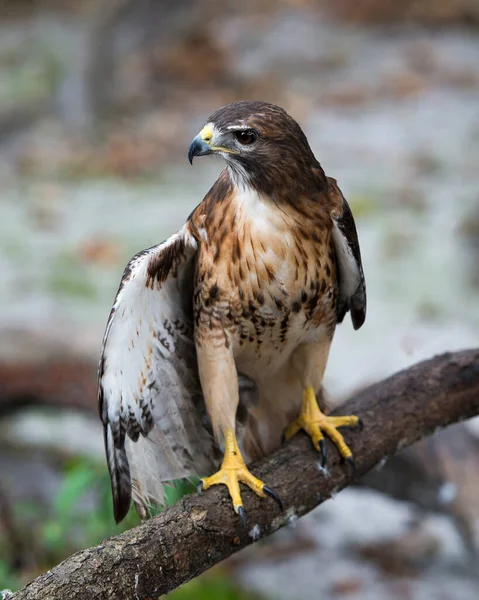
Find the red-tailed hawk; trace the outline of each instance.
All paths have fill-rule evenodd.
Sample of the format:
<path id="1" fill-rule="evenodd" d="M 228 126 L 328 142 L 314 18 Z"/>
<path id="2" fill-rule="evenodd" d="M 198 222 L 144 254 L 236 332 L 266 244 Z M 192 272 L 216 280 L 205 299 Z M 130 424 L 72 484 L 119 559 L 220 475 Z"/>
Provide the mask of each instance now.
<path id="1" fill-rule="evenodd" d="M 245 483 L 260 496 L 270 495 L 281 504 L 275 493 L 247 469 L 248 462 L 271 452 L 280 445 L 283 431 L 288 439 L 303 428 L 325 461 L 324 433 L 332 439 L 347 462 L 354 460 L 337 427 L 359 425 L 357 416 L 329 417 L 322 412 L 321 384 L 335 328 L 349 310 L 355 330 L 365 322 L 366 293 L 356 228 L 351 211 L 334 179 L 328 178 L 314 156 L 302 129 L 282 108 L 263 102 L 247 101 L 230 104 L 216 111 L 189 147 L 189 162 L 198 155 L 219 154 L 227 165 L 207 195 L 190 216 L 181 230 L 160 244 L 136 254 L 126 268 L 105 332 L 99 376 L 99 401 L 112 486 L 115 518 L 118 522 L 126 515 L 132 498 L 143 516 L 149 503 L 163 502 L 162 482 L 190 476 L 204 477 L 200 485 L 204 489 L 218 483 L 227 484 L 235 510 L 245 522 L 239 483 Z"/>

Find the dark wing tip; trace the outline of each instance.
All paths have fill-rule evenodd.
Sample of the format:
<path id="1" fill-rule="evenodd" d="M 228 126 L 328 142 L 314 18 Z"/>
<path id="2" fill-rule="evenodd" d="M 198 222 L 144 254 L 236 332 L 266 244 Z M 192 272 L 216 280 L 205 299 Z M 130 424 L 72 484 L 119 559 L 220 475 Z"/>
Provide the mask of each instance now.
<path id="1" fill-rule="evenodd" d="M 119 495 L 113 497 L 113 506 L 115 523 L 118 524 L 125 518 L 129 511 L 131 502 L 131 494 L 124 495 L 120 493 Z"/>
<path id="2" fill-rule="evenodd" d="M 358 330 L 364 324 L 366 316 L 366 312 L 365 309 L 356 310 L 358 309 L 352 309 L 351 312 L 351 317 L 353 325 L 354 330 Z"/>
<path id="3" fill-rule="evenodd" d="M 128 458 L 124 447 L 119 448 L 115 446 L 111 426 L 107 422 L 104 427 L 104 436 L 108 467 L 110 474 L 113 504 L 114 519 L 117 524 L 123 520 L 129 511 L 131 502 L 131 479 Z"/>
<path id="4" fill-rule="evenodd" d="M 367 306 L 365 285 L 363 275 L 361 284 L 356 292 L 351 299 L 351 304 L 350 308 L 352 321 L 354 330 L 357 330 L 364 324 L 366 316 L 366 304 Z M 362 269 L 361 272 L 362 275 Z"/>
<path id="5" fill-rule="evenodd" d="M 111 482 L 113 505 L 113 510 L 115 522 L 118 524 L 124 519 L 129 511 L 131 503 L 131 484 L 129 468 L 125 450 L 124 449 L 119 451 L 115 450 L 117 454 L 118 458 L 117 464 L 115 466 L 115 471 L 111 473 Z"/>

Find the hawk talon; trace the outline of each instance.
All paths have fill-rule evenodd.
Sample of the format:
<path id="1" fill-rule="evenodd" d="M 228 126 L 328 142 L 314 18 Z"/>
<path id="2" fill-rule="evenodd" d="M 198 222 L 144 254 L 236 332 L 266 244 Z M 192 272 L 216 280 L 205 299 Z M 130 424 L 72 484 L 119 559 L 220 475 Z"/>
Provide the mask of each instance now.
<path id="1" fill-rule="evenodd" d="M 348 467 L 350 473 L 349 474 L 354 478 L 356 474 L 356 464 L 354 458 L 350 456 L 344 460 Z"/>
<path id="2" fill-rule="evenodd" d="M 203 490 L 203 482 L 204 481 L 200 480 L 197 485 L 196 488 L 196 492 L 197 490 L 198 495 L 201 495 Z"/>
<path id="3" fill-rule="evenodd" d="M 243 506 L 238 506 L 237 509 L 237 514 L 239 515 L 241 524 L 241 526 L 244 530 L 247 526 L 247 521 L 246 514 L 245 510 Z"/>
<path id="4" fill-rule="evenodd" d="M 357 426 L 356 426 L 360 433 L 361 432 L 362 432 L 364 428 L 364 424 L 362 420 L 363 419 L 358 418 Z"/>
<path id="5" fill-rule="evenodd" d="M 321 464 L 322 468 L 324 468 L 326 464 L 327 456 L 327 449 L 326 444 L 324 438 L 319 441 L 319 442 L 321 457 Z"/>
<path id="6" fill-rule="evenodd" d="M 275 501 L 282 513 L 284 510 L 283 504 L 281 500 L 281 499 L 277 493 L 272 489 L 266 486 L 263 486 L 263 491 L 264 493 Z"/>

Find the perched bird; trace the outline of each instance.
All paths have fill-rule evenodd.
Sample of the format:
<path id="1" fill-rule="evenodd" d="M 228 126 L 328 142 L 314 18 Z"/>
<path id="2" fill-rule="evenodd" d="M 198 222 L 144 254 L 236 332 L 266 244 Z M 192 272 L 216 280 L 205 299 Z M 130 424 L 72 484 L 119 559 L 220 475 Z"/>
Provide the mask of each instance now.
<path id="1" fill-rule="evenodd" d="M 99 404 L 112 487 L 115 520 L 123 520 L 133 499 L 140 514 L 146 516 L 148 504 L 163 501 L 163 481 L 215 473 L 200 480 L 202 490 L 216 484 L 227 484 L 235 512 L 246 522 L 239 482 L 244 483 L 260 496 L 269 495 L 281 503 L 274 491 L 248 471 L 247 463 L 272 451 L 280 445 L 283 433 L 287 440 L 303 428 L 325 461 L 324 434 L 330 437 L 346 461 L 353 462 L 351 453 L 337 427 L 360 425 L 357 416 L 326 417 L 320 389 L 335 328 L 349 310 L 355 330 L 365 322 L 366 292 L 357 235 L 352 213 L 335 180 L 327 177 L 317 161 L 300 126 L 280 107 L 260 101 L 239 101 L 215 111 L 189 147 L 188 158 L 217 153 L 227 164 L 208 194 L 189 217 L 182 229 L 160 244 L 136 254 L 127 266 L 105 331 L 99 374 Z"/>

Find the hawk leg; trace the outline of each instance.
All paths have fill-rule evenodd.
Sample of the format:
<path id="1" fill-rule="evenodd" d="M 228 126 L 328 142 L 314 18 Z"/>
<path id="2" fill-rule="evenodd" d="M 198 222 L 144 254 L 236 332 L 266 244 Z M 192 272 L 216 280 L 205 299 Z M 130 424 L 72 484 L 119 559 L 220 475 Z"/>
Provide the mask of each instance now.
<path id="1" fill-rule="evenodd" d="M 237 442 L 234 430 L 228 429 L 225 435 L 225 448 L 223 461 L 220 469 L 210 477 L 202 478 L 198 486 L 198 491 L 205 490 L 214 485 L 221 484 L 226 485 L 233 503 L 233 507 L 235 511 L 240 517 L 242 526 L 246 527 L 246 515 L 241 496 L 239 482 L 244 483 L 254 491 L 258 496 L 263 497 L 269 496 L 276 501 L 281 510 L 283 510 L 282 502 L 276 493 L 265 485 L 262 481 L 252 475 L 246 466 Z"/>
<path id="2" fill-rule="evenodd" d="M 323 468 L 326 461 L 326 447 L 324 437 L 325 433 L 336 446 L 340 454 L 345 460 L 354 469 L 354 462 L 351 451 L 345 442 L 343 436 L 339 433 L 338 428 L 343 426 L 358 427 L 362 428 L 362 421 L 356 416 L 327 416 L 323 414 L 318 405 L 313 386 L 308 386 L 303 392 L 302 408 L 299 417 L 287 427 L 284 435 L 286 440 L 290 439 L 302 428 L 311 438 L 314 446 L 321 454 Z"/>

